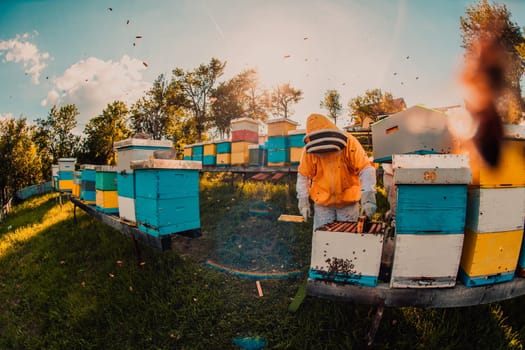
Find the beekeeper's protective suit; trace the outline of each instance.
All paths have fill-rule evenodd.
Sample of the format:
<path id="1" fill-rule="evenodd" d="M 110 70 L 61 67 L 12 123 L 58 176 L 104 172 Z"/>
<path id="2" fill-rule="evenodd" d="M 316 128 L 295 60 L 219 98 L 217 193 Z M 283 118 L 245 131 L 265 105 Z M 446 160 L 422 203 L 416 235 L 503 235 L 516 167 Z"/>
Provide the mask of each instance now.
<path id="1" fill-rule="evenodd" d="M 360 213 L 359 201 L 361 200 L 361 212 L 370 218 L 376 211 L 375 189 L 376 181 L 376 172 L 365 151 L 357 139 L 351 135 L 340 130 L 325 116 L 318 114 L 313 114 L 308 117 L 306 126 L 305 145 L 298 169 L 297 182 L 296 186 L 299 210 L 305 221 L 311 214 L 310 197 L 314 203 L 314 217 L 313 230 L 332 221 L 356 221 Z"/>

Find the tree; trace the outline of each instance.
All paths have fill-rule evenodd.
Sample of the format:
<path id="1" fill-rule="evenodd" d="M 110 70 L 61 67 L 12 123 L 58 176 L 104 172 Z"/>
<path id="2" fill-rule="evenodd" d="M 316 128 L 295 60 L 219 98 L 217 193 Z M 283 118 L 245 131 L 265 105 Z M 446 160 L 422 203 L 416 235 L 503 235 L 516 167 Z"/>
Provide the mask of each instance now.
<path id="1" fill-rule="evenodd" d="M 289 83 L 285 83 L 274 88 L 271 93 L 268 94 L 266 98 L 268 108 L 274 117 L 278 118 L 279 117 L 287 118 L 294 113 L 291 107 L 292 103 L 298 103 L 302 98 L 303 93 L 301 90 L 292 88 Z"/>
<path id="2" fill-rule="evenodd" d="M 174 91 L 178 92 L 177 106 L 182 106 L 189 110 L 192 115 L 197 133 L 197 141 L 200 142 L 204 133 L 208 127 L 209 117 L 208 108 L 209 100 L 212 94 L 214 86 L 218 78 L 223 74 L 226 63 L 213 57 L 207 65 L 202 64 L 197 68 L 192 71 L 185 71 L 180 68 L 173 69 L 173 73 L 172 83 Z M 184 102 L 179 101 L 183 98 Z"/>
<path id="3" fill-rule="evenodd" d="M 0 204 L 3 205 L 18 190 L 30 185 L 38 183 L 43 180 L 42 167 L 36 144 L 32 141 L 32 127 L 29 126 L 25 118 L 21 118 L 17 120 L 9 118 L 0 122 Z"/>
<path id="4" fill-rule="evenodd" d="M 520 80 L 525 71 L 525 40 L 519 26 L 510 20 L 511 14 L 504 4 L 490 3 L 486 0 L 481 0 L 481 2 L 470 5 L 466 10 L 466 17 L 460 17 L 460 25 L 462 40 L 462 46 L 466 51 L 467 56 L 472 49 L 474 43 L 484 36 L 488 36 L 500 45 L 507 54 L 507 62 L 505 76 L 507 81 L 506 85 L 510 87 L 504 94 L 506 110 L 503 114 L 507 122 L 513 122 L 518 123 L 521 117 L 521 112 L 523 105 L 521 94 Z"/>
<path id="5" fill-rule="evenodd" d="M 84 141 L 84 153 L 81 161 L 85 163 L 115 165 L 116 163 L 116 154 L 112 145 L 117 141 L 131 137 L 131 132 L 127 126 L 126 122 L 129 112 L 124 102 L 115 100 L 112 104 L 108 104 L 106 108 L 102 111 L 102 114 L 91 119 L 85 128 L 84 133 L 86 137 Z"/>
<path id="6" fill-rule="evenodd" d="M 374 89 L 370 90 L 367 90 L 363 96 L 358 96 L 350 100 L 348 104 L 350 117 L 353 117 L 355 124 L 361 124 L 366 117 L 370 117 L 373 121 L 377 121 L 378 117 L 382 115 L 397 113 L 405 108 L 404 101 L 401 99 L 394 99 L 391 93 L 387 92 L 383 93 L 380 89 Z"/>
<path id="7" fill-rule="evenodd" d="M 80 150 L 80 136 L 72 134 L 73 129 L 77 126 L 77 122 L 76 117 L 80 114 L 77 108 L 73 103 L 59 108 L 55 106 L 52 107 L 46 119 L 36 119 L 37 129 L 33 135 L 33 139 L 37 145 L 38 151 L 42 156 L 44 162 L 43 169 L 46 173 L 50 173 L 52 164 L 56 164 L 59 158 L 70 157 L 77 155 Z"/>
<path id="8" fill-rule="evenodd" d="M 218 130 L 222 138 L 229 135 L 231 120 L 243 116 L 258 120 L 267 121 L 267 116 L 263 96 L 263 92 L 259 89 L 256 69 L 250 69 L 242 72 L 228 81 L 220 83 L 218 87 L 214 89 L 212 98 L 210 99 L 211 105 L 211 110 L 215 126 Z"/>
<path id="9" fill-rule="evenodd" d="M 168 82 L 161 73 L 154 82 L 152 87 L 146 94 L 146 96 L 138 100 L 131 108 L 131 127 L 135 133 L 148 133 L 152 139 L 159 140 L 166 136 L 172 123 L 173 103 L 174 98 L 172 88 L 169 82 Z"/>
<path id="10" fill-rule="evenodd" d="M 331 90 L 326 90 L 324 98 L 320 103 L 320 107 L 328 109 L 328 116 L 333 119 L 335 124 L 337 124 L 337 120 L 338 116 L 342 109 L 342 106 L 340 100 L 340 96 L 336 89 Z"/>

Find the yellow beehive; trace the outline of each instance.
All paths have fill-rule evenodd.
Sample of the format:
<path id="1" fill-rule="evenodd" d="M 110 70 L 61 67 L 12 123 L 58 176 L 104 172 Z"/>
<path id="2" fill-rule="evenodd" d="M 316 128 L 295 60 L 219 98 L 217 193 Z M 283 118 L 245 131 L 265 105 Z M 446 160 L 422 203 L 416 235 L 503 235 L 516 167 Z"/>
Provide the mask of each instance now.
<path id="1" fill-rule="evenodd" d="M 465 285 L 472 286 L 506 281 L 512 279 L 517 266 L 523 235 L 523 230 L 519 230 L 500 232 L 477 233 L 467 229 L 465 233 L 462 253 L 460 265 L 460 272 L 459 277 Z"/>
<path id="2" fill-rule="evenodd" d="M 204 144 L 203 149 L 203 154 L 204 156 L 211 155 L 213 156 L 216 155 L 216 144 L 212 142 L 208 142 Z"/>
<path id="3" fill-rule="evenodd" d="M 502 142 L 501 148 L 500 159 L 498 166 L 494 168 L 485 163 L 476 149 L 472 144 L 462 146 L 461 152 L 469 154 L 473 178 L 472 185 L 483 187 L 518 187 L 525 186 L 525 126 L 511 125 L 505 125 L 505 137 Z"/>
<path id="4" fill-rule="evenodd" d="M 117 191 L 106 191 L 96 189 L 96 204 L 97 210 L 107 213 L 111 213 L 118 212 L 118 196 Z"/>
<path id="5" fill-rule="evenodd" d="M 221 153 L 216 155 L 216 163 L 218 166 L 223 165 L 230 165 L 231 163 L 231 153 Z"/>
<path id="6" fill-rule="evenodd" d="M 303 150 L 303 147 L 290 147 L 290 163 L 293 164 L 298 164 L 300 161 Z"/>
<path id="7" fill-rule="evenodd" d="M 192 150 L 192 146 L 191 145 L 187 145 L 185 146 L 184 147 L 184 151 L 183 155 L 186 159 L 186 157 L 190 157 L 190 159 L 193 154 Z"/>
<path id="8" fill-rule="evenodd" d="M 62 191 L 72 191 L 73 187 L 73 181 L 72 179 L 70 180 L 59 180 L 59 190 Z"/>
<path id="9" fill-rule="evenodd" d="M 268 130 L 267 135 L 268 137 L 277 136 L 287 136 L 289 131 L 296 130 L 299 124 L 296 122 L 287 118 L 278 118 L 280 119 L 267 120 L 267 126 Z"/>
<path id="10" fill-rule="evenodd" d="M 244 153 L 249 154 L 249 152 L 248 150 L 250 145 L 254 145 L 255 143 L 244 141 L 240 141 L 236 142 L 232 142 L 231 145 L 231 153 L 239 153 L 243 152 Z"/>
<path id="11" fill-rule="evenodd" d="M 245 152 L 232 152 L 231 155 L 231 164 L 234 165 L 244 165 L 248 164 L 249 160 L 249 154 L 247 149 Z"/>

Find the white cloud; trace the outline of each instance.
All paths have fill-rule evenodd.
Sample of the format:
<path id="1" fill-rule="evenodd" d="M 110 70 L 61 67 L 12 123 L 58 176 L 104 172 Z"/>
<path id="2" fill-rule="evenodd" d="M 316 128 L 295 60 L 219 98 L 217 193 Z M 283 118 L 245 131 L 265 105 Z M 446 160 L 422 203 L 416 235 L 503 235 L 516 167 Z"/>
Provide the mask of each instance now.
<path id="1" fill-rule="evenodd" d="M 13 39 L 5 41 L 0 41 L 0 56 L 4 55 L 3 62 L 9 62 L 22 63 L 26 74 L 30 75 L 33 83 L 38 86 L 39 82 L 40 74 L 47 65 L 46 61 L 50 58 L 48 52 L 41 52 L 36 45 L 28 41 L 31 37 L 27 32 L 22 35 L 18 35 Z"/>
<path id="2" fill-rule="evenodd" d="M 151 88 L 151 83 L 143 80 L 143 73 L 146 68 L 140 60 L 125 55 L 118 61 L 106 61 L 93 57 L 77 62 L 66 69 L 62 75 L 53 79 L 54 88 L 48 92 L 47 98 L 41 101 L 41 106 L 52 105 L 58 105 L 75 104 L 81 113 L 78 120 L 81 130 L 92 117 L 100 114 L 108 104 L 118 100 L 125 102 L 129 107 L 145 94 L 143 93 Z"/>

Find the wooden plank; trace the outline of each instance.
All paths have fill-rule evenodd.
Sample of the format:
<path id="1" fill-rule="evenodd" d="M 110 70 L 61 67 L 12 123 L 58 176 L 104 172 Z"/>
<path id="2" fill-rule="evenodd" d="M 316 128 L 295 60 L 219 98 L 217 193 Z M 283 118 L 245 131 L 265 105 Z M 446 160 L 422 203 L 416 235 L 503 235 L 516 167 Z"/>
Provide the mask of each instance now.
<path id="1" fill-rule="evenodd" d="M 469 159 L 468 155 L 462 154 L 427 154 L 423 155 L 415 154 L 394 154 L 392 157 L 393 161 L 392 162 L 394 168 L 409 168 L 413 169 L 418 168 L 433 168 L 437 169 L 452 168 L 469 168 Z"/>
<path id="2" fill-rule="evenodd" d="M 115 216 L 107 215 L 96 210 L 95 208 L 85 204 L 76 198 L 71 197 L 70 199 L 74 205 L 80 208 L 90 215 L 125 235 L 152 247 L 159 249 L 163 251 L 171 249 L 171 236 L 158 237 L 154 237 L 141 231 L 136 228 L 125 223 Z"/>
<path id="3" fill-rule="evenodd" d="M 158 169 L 185 169 L 198 170 L 202 169 L 202 162 L 197 161 L 183 160 L 161 159 L 149 159 L 147 160 L 141 160 L 131 161 L 130 165 L 131 169 L 151 169 L 149 168 Z"/>
<path id="4" fill-rule="evenodd" d="M 501 301 L 525 295 L 525 278 L 516 278 L 511 281 L 487 286 L 469 287 L 459 284 L 452 288 L 433 288 L 419 289 L 389 288 L 389 283 L 380 283 L 375 287 L 360 286 L 309 279 L 307 283 L 307 295 L 345 302 L 350 302 L 358 304 L 379 305 L 383 302 L 386 307 L 420 307 L 443 308 L 472 306 Z"/>

